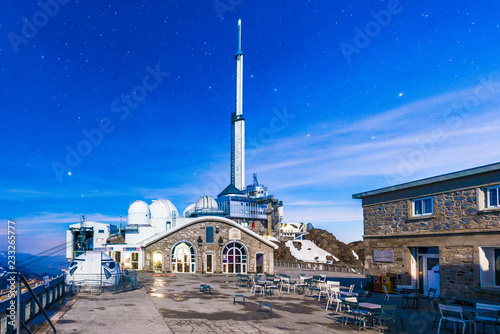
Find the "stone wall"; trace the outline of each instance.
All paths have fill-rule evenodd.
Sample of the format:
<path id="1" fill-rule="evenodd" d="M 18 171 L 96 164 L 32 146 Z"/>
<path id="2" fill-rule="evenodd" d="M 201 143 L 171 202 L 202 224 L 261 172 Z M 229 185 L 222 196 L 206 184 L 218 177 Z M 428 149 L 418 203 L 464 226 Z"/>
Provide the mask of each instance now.
<path id="1" fill-rule="evenodd" d="M 366 260 L 371 264 L 370 269 L 372 274 L 378 276 L 384 276 L 387 274 L 401 273 L 400 272 L 404 271 L 405 263 L 404 259 L 405 257 L 405 252 L 403 247 L 377 247 L 376 250 L 393 250 L 394 262 L 373 262 L 373 249 L 370 248 L 371 250 L 370 254 L 365 254 Z"/>
<path id="2" fill-rule="evenodd" d="M 372 205 L 364 206 L 364 235 L 378 235 L 428 233 L 463 230 L 485 229 L 500 230 L 500 210 L 490 210 L 478 211 L 478 201 L 476 189 L 467 189 L 434 195 L 434 213 L 432 216 L 418 217 L 411 217 L 411 200 L 407 199 Z"/>
<path id="3" fill-rule="evenodd" d="M 404 198 L 363 206 L 364 222 L 365 268 L 375 275 L 386 275 L 395 276 L 397 284 L 409 284 L 418 285 L 418 259 L 413 257 L 412 252 L 421 247 L 439 247 L 440 283 L 441 296 L 488 301 L 498 300 L 500 296 L 500 288 L 482 288 L 479 264 L 479 247 L 500 247 L 500 209 L 483 209 L 484 203 L 483 192 L 476 187 L 450 191 L 429 195 L 422 191 L 416 191 L 412 194 L 420 194 L 415 198 L 433 197 L 433 214 L 429 216 L 412 217 L 411 206 L 411 198 Z M 373 262 L 373 250 L 393 250 L 394 261 L 390 263 Z M 391 194 L 390 198 L 397 198 L 397 194 Z"/>
<path id="4" fill-rule="evenodd" d="M 440 267 L 440 278 L 442 283 L 441 286 L 441 294 L 447 296 L 457 296 L 465 298 L 473 298 L 475 289 L 480 289 L 479 275 L 478 268 L 475 268 L 474 263 L 474 250 L 472 246 L 447 246 L 441 248 Z"/>
<path id="5" fill-rule="evenodd" d="M 196 272 L 200 273 L 206 271 L 206 254 L 212 254 L 213 258 L 213 273 L 222 273 L 222 257 L 221 253 L 225 245 L 229 242 L 229 230 L 238 228 L 241 232 L 241 239 L 236 241 L 241 242 L 246 248 L 248 252 L 247 257 L 247 272 L 256 272 L 256 255 L 259 253 L 264 254 L 264 271 L 270 273 L 274 272 L 274 249 L 262 241 L 250 234 L 243 227 L 236 227 L 228 223 L 215 220 L 207 220 L 188 225 L 146 247 L 145 252 L 146 256 L 145 263 L 145 270 L 153 271 L 153 253 L 161 253 L 163 257 L 163 272 L 171 272 L 171 256 L 172 248 L 179 242 L 186 241 L 194 246 L 196 253 Z M 205 226 L 213 226 L 219 228 L 219 233 L 214 233 L 214 244 L 207 244 L 205 241 Z M 223 240 L 223 247 L 219 246 L 218 241 L 221 236 Z M 197 241 L 200 236 L 203 241 L 200 247 Z"/>
<path id="6" fill-rule="evenodd" d="M 373 237 L 365 238 L 365 268 L 369 270 L 372 275 L 379 276 L 393 276 L 396 284 L 409 285 L 418 283 L 414 280 L 412 283 L 412 275 L 416 280 L 418 277 L 418 258 L 413 258 L 412 250 L 421 247 L 438 247 L 439 251 L 440 279 L 441 296 L 454 297 L 464 299 L 488 301 L 496 301 L 500 299 L 500 288 L 481 288 L 481 282 L 479 260 L 479 247 L 499 246 L 500 232 L 496 231 L 488 231 L 458 235 L 450 235 L 446 234 L 438 235 L 407 235 L 396 238 L 386 237 Z M 394 261 L 389 263 L 373 261 L 373 250 L 392 250 L 394 255 Z M 413 266 L 411 261 L 415 261 Z"/>

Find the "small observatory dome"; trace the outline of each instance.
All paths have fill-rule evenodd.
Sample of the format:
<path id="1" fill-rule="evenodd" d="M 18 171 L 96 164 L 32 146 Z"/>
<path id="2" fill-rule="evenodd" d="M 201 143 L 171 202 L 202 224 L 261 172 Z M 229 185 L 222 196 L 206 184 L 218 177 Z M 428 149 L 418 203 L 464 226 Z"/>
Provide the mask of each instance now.
<path id="1" fill-rule="evenodd" d="M 150 210 L 149 206 L 145 201 L 137 200 L 130 205 L 128 212 L 128 224 L 149 225 L 150 223 Z"/>
<path id="2" fill-rule="evenodd" d="M 191 204 L 187 207 L 186 208 L 183 212 L 183 217 L 187 218 L 190 217 L 193 212 L 194 212 L 196 204 L 194 203 L 192 204 Z"/>
<path id="3" fill-rule="evenodd" d="M 166 199 L 160 199 L 158 200 L 153 200 L 150 206 L 151 218 L 151 226 L 156 227 L 156 233 L 160 233 L 169 229 L 175 227 L 177 218 L 179 217 L 178 211 L 171 201 Z"/>
<path id="4" fill-rule="evenodd" d="M 195 209 L 196 211 L 201 210 L 218 210 L 218 206 L 215 200 L 210 196 L 200 196 L 198 201 L 196 204 Z"/>
<path id="5" fill-rule="evenodd" d="M 150 206 L 151 218 L 153 219 L 157 219 L 170 220 L 174 219 L 178 216 L 178 212 L 176 208 L 170 200 L 164 199 L 160 199 L 158 200 L 153 200 Z"/>

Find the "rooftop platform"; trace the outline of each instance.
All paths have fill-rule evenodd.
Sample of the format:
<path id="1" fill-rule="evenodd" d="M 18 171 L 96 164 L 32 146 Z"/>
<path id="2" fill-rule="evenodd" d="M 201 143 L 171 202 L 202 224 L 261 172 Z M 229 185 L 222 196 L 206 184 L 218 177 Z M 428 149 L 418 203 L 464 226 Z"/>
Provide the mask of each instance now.
<path id="1" fill-rule="evenodd" d="M 80 294 L 72 304 L 55 316 L 57 332 L 62 334 L 105 333 L 272 333 L 294 332 L 299 333 L 359 333 L 353 325 L 344 326 L 339 324 L 340 317 L 332 311 L 325 312 L 325 301 L 293 293 L 288 294 L 283 292 L 281 296 L 270 296 L 252 295 L 248 289 L 236 287 L 237 277 L 232 275 L 177 274 L 173 277 L 161 276 L 139 273 L 140 289 L 134 291 L 117 294 L 108 293 L 99 295 Z M 436 313 L 424 303 L 421 310 L 401 310 L 406 331 L 401 333 L 437 333 L 437 328 L 430 329 Z M 272 316 L 266 313 L 258 313 L 259 303 L 271 303 L 273 308 Z M 350 279 L 359 286 L 359 275 L 342 274 L 341 281 L 343 286 Z M 209 284 L 213 289 L 213 294 L 200 292 L 200 284 Z M 234 295 L 245 295 L 245 306 L 240 303 L 233 304 Z M 383 294 L 375 293 L 369 302 L 382 303 Z M 442 333 L 449 333 L 453 331 L 452 326 L 448 325 Z M 52 333 L 42 329 L 36 333 Z M 374 330 L 366 330 L 365 333 L 378 333 Z M 309 271 L 308 275 L 318 274 L 318 272 Z M 397 333 L 393 326 L 390 332 Z"/>

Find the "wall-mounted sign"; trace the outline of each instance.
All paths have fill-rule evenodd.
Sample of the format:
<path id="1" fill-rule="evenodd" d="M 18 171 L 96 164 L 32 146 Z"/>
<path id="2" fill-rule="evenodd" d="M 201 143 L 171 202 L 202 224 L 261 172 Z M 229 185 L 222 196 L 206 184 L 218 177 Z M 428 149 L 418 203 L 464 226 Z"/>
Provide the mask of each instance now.
<path id="1" fill-rule="evenodd" d="M 393 250 L 373 250 L 373 262 L 390 262 L 390 263 L 394 262 Z"/>
<path id="2" fill-rule="evenodd" d="M 231 228 L 229 231 L 229 239 L 232 240 L 240 240 L 241 238 L 241 230 L 240 230 L 237 228 Z"/>
<path id="3" fill-rule="evenodd" d="M 139 252 L 140 250 L 140 248 L 138 247 L 125 247 L 124 246 L 123 251 Z"/>

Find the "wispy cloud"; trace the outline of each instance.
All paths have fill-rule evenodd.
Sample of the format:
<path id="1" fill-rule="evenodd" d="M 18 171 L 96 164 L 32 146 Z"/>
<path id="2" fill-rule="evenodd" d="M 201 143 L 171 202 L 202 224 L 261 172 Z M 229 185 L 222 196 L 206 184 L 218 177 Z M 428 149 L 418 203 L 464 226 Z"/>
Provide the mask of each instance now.
<path id="1" fill-rule="evenodd" d="M 483 163 L 495 162 L 500 156 L 491 146 L 492 138 L 499 138 L 500 123 L 498 119 L 500 96 L 500 84 L 497 80 L 488 83 L 488 90 L 482 85 L 412 103 L 360 121 L 343 129 L 323 130 L 309 135 L 303 134 L 278 140 L 263 148 L 259 148 L 258 156 L 261 157 L 256 168 L 259 172 L 270 173 L 280 189 L 308 186 L 340 186 L 337 182 L 360 177 L 377 177 L 395 175 L 394 181 L 405 181 L 409 178 L 418 177 L 421 171 L 438 172 L 448 165 L 449 169 L 473 167 Z M 405 163 L 410 166 L 411 170 L 401 171 L 402 167 Z"/>
<path id="2" fill-rule="evenodd" d="M 80 214 L 69 212 L 41 212 L 32 214 L 22 217 L 15 218 L 16 248 L 21 252 L 28 252 L 32 254 L 46 250 L 50 248 L 62 245 L 66 243 L 66 236 L 65 232 L 70 224 L 77 223 L 80 221 Z M 99 213 L 85 215 L 88 220 L 119 225 L 121 218 L 125 224 L 127 217 L 112 216 Z M 3 224 L 0 228 L 0 235 L 7 235 L 7 224 Z M 61 255 L 65 250 L 61 248 Z"/>
<path id="3" fill-rule="evenodd" d="M 249 166 L 259 173 L 259 179 L 269 186 L 270 191 L 285 202 L 285 221 L 303 221 L 308 220 L 318 227 L 326 227 L 340 239 L 347 241 L 362 238 L 362 209 L 359 201 L 352 201 L 350 195 L 357 191 L 362 191 L 444 173 L 500 161 L 500 153 L 496 148 L 500 131 L 500 80 L 489 82 L 489 91 L 481 85 L 411 103 L 380 114 L 367 117 L 342 128 L 330 128 L 324 124 L 317 124 L 316 130 L 270 141 L 265 144 L 248 150 Z M 168 187 L 150 188 L 102 182 L 118 195 L 133 194 L 139 199 L 172 198 L 181 212 L 188 201 L 195 201 L 199 195 L 217 195 L 229 182 L 228 162 L 219 161 L 207 166 L 191 178 Z M 68 225 L 79 221 L 81 215 L 71 212 L 42 212 L 17 218 L 19 229 L 29 242 L 37 242 L 35 236 L 29 236 L 29 229 L 40 228 L 49 236 L 54 230 L 61 236 Z M 6 189 L 1 198 L 12 196 L 52 197 L 62 195 L 27 189 Z M 119 215 L 87 214 L 87 219 L 117 224 L 121 221 Z M 60 238 L 52 243 L 64 242 L 64 236 Z M 5 234 L 5 229 L 0 229 L 0 234 Z"/>
<path id="4" fill-rule="evenodd" d="M 46 228 L 51 228 L 60 229 L 59 225 L 66 228 L 68 224 L 77 223 L 80 221 L 81 216 L 79 213 L 65 212 L 58 213 L 56 212 L 42 212 L 38 213 L 35 213 L 13 219 L 16 224 L 16 228 L 18 232 L 23 229 L 28 230 L 32 227 L 37 226 L 43 226 Z M 112 216 L 99 213 L 93 213 L 85 216 L 87 220 L 115 223 L 120 222 L 120 218 L 126 221 L 126 217 Z"/>

